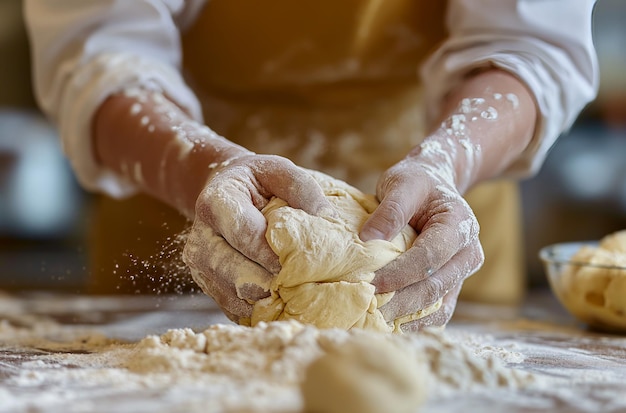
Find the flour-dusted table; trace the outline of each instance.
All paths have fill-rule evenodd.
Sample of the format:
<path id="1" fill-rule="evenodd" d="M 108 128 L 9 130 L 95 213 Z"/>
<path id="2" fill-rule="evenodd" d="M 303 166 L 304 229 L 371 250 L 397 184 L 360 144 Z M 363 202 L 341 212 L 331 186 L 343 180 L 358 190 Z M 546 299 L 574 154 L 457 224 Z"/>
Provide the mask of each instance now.
<path id="1" fill-rule="evenodd" d="M 121 412 L 223 412 L 239 411 L 235 402 L 216 405 L 212 402 L 221 390 L 220 384 L 177 382 L 166 387 L 154 387 L 109 365 L 90 352 L 94 340 L 116 339 L 132 343 L 150 334 L 161 334 L 169 329 L 187 327 L 199 332 L 211 324 L 228 322 L 213 302 L 203 295 L 183 296 L 133 296 L 113 297 L 29 293 L 16 295 L 0 294 L 0 412 Z M 483 391 L 461 392 L 426 402 L 418 411 L 443 413 L 450 412 L 626 412 L 626 336 L 612 335 L 589 331 L 564 312 L 548 291 L 531 293 L 521 307 L 500 307 L 460 302 L 454 319 L 446 330 L 451 337 L 467 341 L 478 352 L 501 352 L 501 358 L 511 368 L 531 373 L 535 379 L 525 388 L 490 388 Z M 285 394 L 276 389 L 276 412 L 298 412 L 301 405 L 296 387 Z M 252 401 L 244 411 L 268 411 L 266 404 L 255 410 Z M 91 335 L 91 343 L 79 340 L 84 331 Z M 47 346 L 40 346 L 39 336 L 47 336 Z M 241 397 L 257 397 L 249 388 Z M 60 343 L 57 347 L 50 347 L 50 340 Z M 96 332 L 103 336 L 94 338 Z"/>

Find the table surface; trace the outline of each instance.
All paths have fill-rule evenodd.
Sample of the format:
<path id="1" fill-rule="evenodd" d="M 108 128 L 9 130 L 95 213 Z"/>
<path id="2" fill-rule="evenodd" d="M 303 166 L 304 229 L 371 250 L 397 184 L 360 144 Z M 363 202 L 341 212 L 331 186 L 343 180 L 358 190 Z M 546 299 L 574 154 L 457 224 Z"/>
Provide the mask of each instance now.
<path id="1" fill-rule="evenodd" d="M 30 293 L 22 295 L 0 295 L 0 323 L 30 329 L 30 341 L 2 335 L 2 324 L 0 324 L 0 412 L 81 412 L 114 411 L 151 412 L 236 411 L 214 407 L 209 411 L 198 406 L 211 406 L 211 393 L 183 387 L 159 394 L 149 388 L 134 388 L 130 398 L 120 385 L 113 386 L 117 376 L 104 377 L 100 383 L 72 382 L 71 390 L 55 383 L 51 372 L 69 367 L 62 363 L 55 364 L 55 350 L 37 348 L 31 337 L 37 334 L 34 321 L 43 318 L 66 327 L 97 331 L 110 338 L 133 342 L 151 334 L 161 334 L 169 329 L 186 327 L 200 332 L 213 323 L 229 323 L 211 300 L 203 296 L 165 296 L 101 297 Z M 483 392 L 462 393 L 422 405 L 419 412 L 528 412 L 541 411 L 564 412 L 626 412 L 626 337 L 589 331 L 564 312 L 549 292 L 532 293 L 521 307 L 500 307 L 471 303 L 460 303 L 454 318 L 447 329 L 453 336 L 466 334 L 479 336 L 491 346 L 513 351 L 521 357 L 510 364 L 513 368 L 530 373 L 549 385 L 536 385 L 525 388 L 498 388 Z M 74 353 L 78 356 L 85 352 L 85 348 L 63 348 L 60 353 Z M 76 371 L 95 368 L 75 361 L 70 367 Z M 171 397 L 176 392 L 186 397 Z"/>

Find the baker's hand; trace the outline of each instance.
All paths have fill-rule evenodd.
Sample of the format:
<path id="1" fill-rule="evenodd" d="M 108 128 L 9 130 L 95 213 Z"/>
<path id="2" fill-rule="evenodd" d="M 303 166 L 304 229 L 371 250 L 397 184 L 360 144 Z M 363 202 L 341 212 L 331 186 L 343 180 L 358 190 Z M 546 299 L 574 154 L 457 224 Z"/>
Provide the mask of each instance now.
<path id="1" fill-rule="evenodd" d="M 479 225 L 473 212 L 456 187 L 456 174 L 453 165 L 446 161 L 446 153 L 439 151 L 430 154 L 427 146 L 423 146 L 414 156 L 409 156 L 385 172 L 378 183 L 377 195 L 381 203 L 363 227 L 360 235 L 363 240 L 378 239 L 392 239 L 407 224 L 411 225 L 419 235 L 410 249 L 376 273 L 373 283 L 379 293 L 395 291 L 394 298 L 380 309 L 386 320 L 390 321 L 414 313 L 443 299 L 440 309 L 432 314 L 403 326 L 403 330 L 415 330 L 428 325 L 444 326 L 451 318 L 462 283 L 482 265 L 484 256 L 478 237 Z"/>
<path id="2" fill-rule="evenodd" d="M 211 165 L 214 170 L 196 203 L 195 219 L 183 252 L 183 259 L 190 268 L 194 279 L 208 295 L 212 296 L 230 319 L 237 322 L 251 315 L 253 302 L 270 294 L 260 286 L 267 285 L 273 274 L 277 274 L 280 269 L 278 258 L 268 244 L 265 238 L 267 223 L 261 211 L 274 196 L 281 198 L 291 206 L 313 215 L 331 213 L 334 209 L 311 174 L 280 156 L 248 154 L 217 165 Z"/>

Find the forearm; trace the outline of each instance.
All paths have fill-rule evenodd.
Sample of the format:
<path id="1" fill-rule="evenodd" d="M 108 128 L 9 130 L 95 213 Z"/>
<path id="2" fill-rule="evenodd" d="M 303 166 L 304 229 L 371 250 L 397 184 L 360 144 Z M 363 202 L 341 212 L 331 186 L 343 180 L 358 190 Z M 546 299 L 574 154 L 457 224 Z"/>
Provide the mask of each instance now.
<path id="1" fill-rule="evenodd" d="M 531 94 L 522 82 L 509 73 L 496 69 L 490 69 L 470 76 L 447 96 L 442 104 L 438 121 L 432 126 L 430 134 L 425 143 L 415 148 L 409 156 L 428 156 L 430 142 L 437 142 L 447 149 L 445 160 L 453 164 L 455 182 L 459 191 L 464 192 L 476 183 L 499 175 L 521 154 L 528 145 L 534 135 L 537 119 L 537 109 Z"/>
<path id="2" fill-rule="evenodd" d="M 190 218 L 194 217 L 195 203 L 211 172 L 220 163 L 249 152 L 245 149 L 218 136 L 208 128 L 193 120 L 177 106 L 158 93 L 139 90 L 135 92 L 112 96 L 103 103 L 95 115 L 93 123 L 94 156 L 101 165 L 127 177 L 143 191 L 165 202 Z"/>

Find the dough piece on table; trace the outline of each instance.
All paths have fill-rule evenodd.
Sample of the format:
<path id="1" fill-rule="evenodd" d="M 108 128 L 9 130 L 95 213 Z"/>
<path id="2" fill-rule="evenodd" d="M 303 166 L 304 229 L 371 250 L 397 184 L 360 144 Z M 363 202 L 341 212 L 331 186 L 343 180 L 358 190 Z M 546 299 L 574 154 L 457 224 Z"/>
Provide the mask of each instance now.
<path id="1" fill-rule="evenodd" d="M 561 296 L 566 307 L 577 317 L 592 326 L 607 330 L 626 331 L 626 275 L 626 230 L 608 235 L 601 240 L 598 247 L 587 246 L 583 247 L 572 256 L 571 261 L 580 264 L 591 264 L 591 266 L 577 265 L 571 265 L 564 271 L 561 281 Z"/>
<path id="2" fill-rule="evenodd" d="M 429 378 L 429 371 L 425 362 L 419 360 L 409 351 L 397 342 L 392 342 L 382 335 L 366 337 L 352 337 L 346 342 L 329 347 L 324 354 L 309 365 L 305 373 L 305 377 L 301 385 L 301 391 L 304 403 L 304 413 L 344 413 L 348 412 L 371 413 L 412 413 L 425 401 L 427 394 L 427 386 Z"/>
<path id="3" fill-rule="evenodd" d="M 271 247 L 278 256 L 282 268 L 272 281 L 270 287 L 271 296 L 255 302 L 251 322 L 253 326 L 262 321 L 268 321 L 292 319 L 321 328 L 333 328 L 350 329 L 355 327 L 383 331 L 392 331 L 393 327 L 387 324 L 378 308 L 390 300 L 393 294 L 377 295 L 371 282 L 376 271 L 394 259 L 409 248 L 416 237 L 415 231 L 408 226 L 391 242 L 381 240 L 361 241 L 358 234 L 362 225 L 379 204 L 374 196 L 364 194 L 352 186 L 323 174 L 311 171 L 338 212 L 338 217 L 317 217 L 290 207 L 280 199 L 274 198 L 262 211 L 268 222 L 266 237 Z"/>

